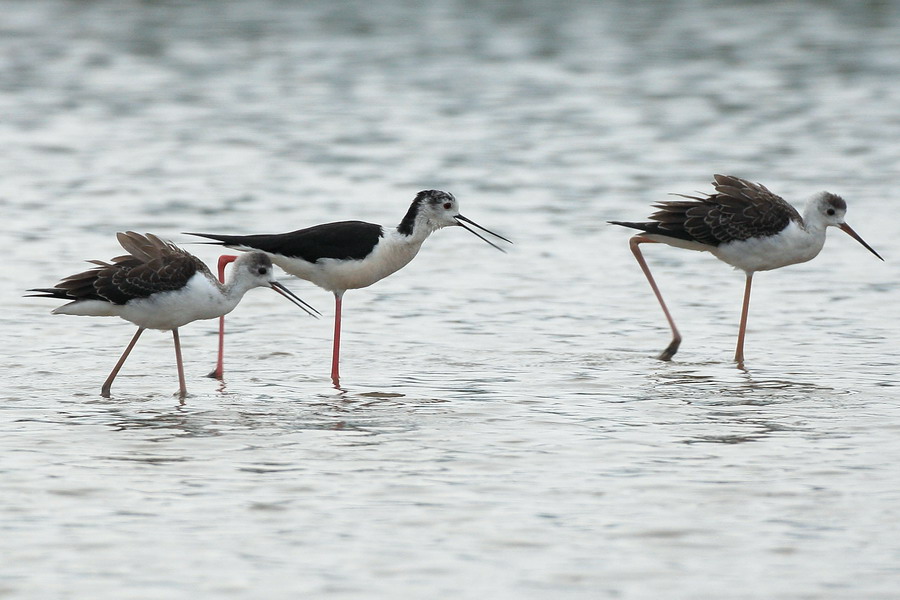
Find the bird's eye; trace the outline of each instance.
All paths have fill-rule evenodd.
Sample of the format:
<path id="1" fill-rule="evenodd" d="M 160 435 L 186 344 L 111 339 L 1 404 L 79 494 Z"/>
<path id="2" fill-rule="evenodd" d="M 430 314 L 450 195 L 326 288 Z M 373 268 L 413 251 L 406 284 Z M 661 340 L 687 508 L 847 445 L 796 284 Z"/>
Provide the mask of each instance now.
<path id="1" fill-rule="evenodd" d="M 258 269 L 258 273 L 262 275 L 266 274 L 268 271 L 269 270 L 265 267 L 259 267 Z"/>
<path id="2" fill-rule="evenodd" d="M 449 210 L 452 206 L 452 203 L 450 202 L 446 202 L 442 205 L 445 210 Z"/>
<path id="3" fill-rule="evenodd" d="M 832 216 L 836 213 L 835 209 L 831 208 L 828 208 L 826 212 L 827 215 Z"/>

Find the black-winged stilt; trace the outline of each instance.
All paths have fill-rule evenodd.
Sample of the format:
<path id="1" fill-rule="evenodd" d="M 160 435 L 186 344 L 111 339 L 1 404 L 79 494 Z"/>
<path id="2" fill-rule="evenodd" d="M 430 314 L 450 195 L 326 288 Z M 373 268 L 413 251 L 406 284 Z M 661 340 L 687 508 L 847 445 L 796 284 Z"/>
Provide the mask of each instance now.
<path id="1" fill-rule="evenodd" d="M 312 315 L 312 308 L 275 280 L 274 269 L 268 256 L 261 252 L 247 253 L 238 259 L 231 279 L 224 285 L 215 280 L 206 265 L 195 256 L 151 234 L 143 235 L 131 231 L 117 234 L 118 241 L 128 254 L 114 258 L 109 263 L 96 260 L 88 261 L 99 266 L 68 277 L 54 287 L 33 289 L 29 296 L 54 298 L 71 301 L 51 311 L 55 314 L 95 316 L 118 316 L 139 326 L 136 333 L 102 387 L 101 396 L 109 397 L 112 383 L 144 329 L 171 330 L 173 335 L 181 396 L 186 394 L 178 328 L 196 320 L 216 318 L 233 310 L 248 290 L 257 287 L 268 287 L 284 296 Z"/>
<path id="2" fill-rule="evenodd" d="M 342 297 L 346 290 L 366 287 L 390 275 L 408 264 L 416 255 L 424 241 L 434 231 L 449 226 L 461 226 L 501 251 L 500 247 L 466 225 L 470 225 L 511 244 L 509 240 L 477 224 L 459 213 L 458 202 L 452 194 L 436 190 L 426 190 L 418 193 L 405 216 L 396 228 L 385 228 L 380 225 L 358 221 L 347 221 L 322 224 L 288 233 L 271 235 L 224 235 L 197 233 L 188 234 L 215 240 L 221 245 L 240 250 L 259 250 L 267 253 L 274 263 L 290 274 L 313 283 L 333 293 L 335 298 L 335 319 L 331 377 L 335 386 L 339 386 L 339 364 Z"/>
<path id="3" fill-rule="evenodd" d="M 730 176 L 714 175 L 715 193 L 702 197 L 680 195 L 688 200 L 661 202 L 653 206 L 659 210 L 650 216 L 650 222 L 609 222 L 643 231 L 630 239 L 630 246 L 663 310 L 673 335 L 671 343 L 658 357 L 667 361 L 677 352 L 681 337 L 638 246 L 642 243 L 662 243 L 681 248 L 709 252 L 722 261 L 746 273 L 746 282 L 737 345 L 734 360 L 742 366 L 744 358 L 743 349 L 753 274 L 811 260 L 819 254 L 824 245 L 827 227 L 835 226 L 847 233 L 880 259 L 884 260 L 844 220 L 847 207 L 843 198 L 828 192 L 819 192 L 808 199 L 802 216 L 795 208 L 760 184 Z"/>

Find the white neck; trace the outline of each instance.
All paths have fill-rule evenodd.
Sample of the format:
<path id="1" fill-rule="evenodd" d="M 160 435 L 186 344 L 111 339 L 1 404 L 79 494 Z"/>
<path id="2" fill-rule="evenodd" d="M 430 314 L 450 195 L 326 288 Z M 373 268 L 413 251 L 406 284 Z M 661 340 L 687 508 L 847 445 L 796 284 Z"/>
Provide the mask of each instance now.
<path id="1" fill-rule="evenodd" d="M 802 228 L 810 234 L 814 236 L 820 236 L 824 237 L 826 229 L 828 225 L 822 220 L 821 214 L 818 209 L 816 198 L 814 196 L 806 204 L 802 216 L 803 221 Z"/>
<path id="2" fill-rule="evenodd" d="M 402 234 L 395 228 L 390 231 L 391 236 L 397 238 L 399 242 L 419 246 L 433 233 L 441 228 L 422 215 L 418 215 L 414 223 L 412 234 L 406 235 Z"/>
<path id="3" fill-rule="evenodd" d="M 412 234 L 408 235 L 402 234 L 395 228 L 390 229 L 385 232 L 385 242 L 390 246 L 397 248 L 401 247 L 411 249 L 414 255 L 433 231 L 421 227 L 417 224 L 413 230 Z"/>
<path id="4" fill-rule="evenodd" d="M 248 279 L 236 277 L 233 272 L 224 285 L 213 278 L 215 284 L 221 292 L 223 297 L 223 305 L 228 307 L 228 312 L 234 309 L 241 300 L 246 292 L 257 286 Z"/>

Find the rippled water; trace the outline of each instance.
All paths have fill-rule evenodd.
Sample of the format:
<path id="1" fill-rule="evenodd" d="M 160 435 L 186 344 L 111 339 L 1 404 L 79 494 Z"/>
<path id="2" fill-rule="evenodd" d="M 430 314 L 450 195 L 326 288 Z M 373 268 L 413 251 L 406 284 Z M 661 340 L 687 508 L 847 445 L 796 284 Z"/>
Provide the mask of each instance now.
<path id="1" fill-rule="evenodd" d="M 0 598 L 897 598 L 900 588 L 900 451 L 897 191 L 900 162 L 900 10 L 891 2 L 413 2 L 154 2 L 10 0 L 0 15 L 0 209 L 4 247 L 0 452 Z M 516 240 L 503 256 L 460 229 L 435 233 L 411 265 L 382 283 L 345 295 L 342 393 L 329 385 L 332 296 L 302 281 L 285 281 L 326 316 L 314 321 L 268 291 L 250 293 L 231 319 L 225 385 L 204 377 L 215 357 L 215 322 L 195 323 L 181 330 L 190 393 L 179 405 L 170 335 L 146 333 L 105 401 L 98 389 L 134 330 L 124 321 L 50 316 L 51 303 L 19 296 L 80 269 L 84 259 L 116 256 L 115 232 L 132 228 L 187 243 L 181 231 L 274 232 L 350 218 L 395 225 L 418 189 L 455 192 L 465 215 Z M 686 340 L 673 363 L 653 359 L 669 340 L 665 321 L 627 247 L 628 232 L 605 224 L 608 219 L 640 219 L 669 192 L 707 191 L 715 171 L 760 181 L 795 203 L 823 188 L 845 196 L 852 226 L 887 259 L 883 264 L 838 231 L 816 261 L 756 277 L 744 372 L 731 364 L 744 277 L 708 256 L 660 246 L 645 251 Z M 217 254 L 209 247 L 189 246 L 212 265 Z"/>

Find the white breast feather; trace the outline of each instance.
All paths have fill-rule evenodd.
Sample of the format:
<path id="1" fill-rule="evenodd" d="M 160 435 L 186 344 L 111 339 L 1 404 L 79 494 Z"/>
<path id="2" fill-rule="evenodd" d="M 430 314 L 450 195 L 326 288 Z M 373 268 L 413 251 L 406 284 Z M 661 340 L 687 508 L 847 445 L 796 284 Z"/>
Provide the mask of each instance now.
<path id="1" fill-rule="evenodd" d="M 152 329 L 169 330 L 179 327 L 196 320 L 212 319 L 228 313 L 235 307 L 239 299 L 228 300 L 221 293 L 217 287 L 205 274 L 196 273 L 182 289 L 159 293 L 147 298 L 131 300 L 121 309 L 119 316 L 139 326 Z"/>
<path id="2" fill-rule="evenodd" d="M 808 231 L 793 221 L 777 235 L 728 243 L 709 250 L 713 255 L 736 268 L 749 272 L 770 270 L 808 261 L 818 255 L 824 245 L 825 237 L 824 229 Z"/>
<path id="3" fill-rule="evenodd" d="M 392 232 L 383 237 L 372 253 L 360 260 L 321 259 L 315 263 L 271 255 L 273 262 L 288 273 L 297 277 L 311 282 L 327 290 L 335 292 L 366 287 L 390 275 L 406 265 L 415 257 L 423 241 L 410 241 L 408 237 Z"/>

